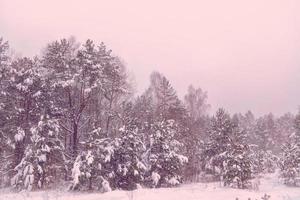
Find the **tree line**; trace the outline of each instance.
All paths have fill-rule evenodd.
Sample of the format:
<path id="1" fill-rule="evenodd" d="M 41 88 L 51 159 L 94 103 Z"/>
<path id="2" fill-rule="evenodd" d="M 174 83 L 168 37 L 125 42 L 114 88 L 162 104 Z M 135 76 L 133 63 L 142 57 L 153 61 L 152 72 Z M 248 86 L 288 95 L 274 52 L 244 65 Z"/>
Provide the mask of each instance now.
<path id="1" fill-rule="evenodd" d="M 244 114 L 238 113 L 231 115 L 221 107 L 213 116 L 209 115 L 210 107 L 206 90 L 190 86 L 184 98 L 180 99 L 168 79 L 160 72 L 153 72 L 150 77 L 150 86 L 140 95 L 136 95 L 125 66 L 119 57 L 115 55 L 103 43 L 95 44 L 91 39 L 80 45 L 74 38 L 57 40 L 48 44 L 40 56 L 15 58 L 11 55 L 8 42 L 1 38 L 0 45 L 0 187 L 12 187 L 15 191 L 56 188 L 58 184 L 66 185 L 71 190 L 99 190 L 104 192 L 116 189 L 131 190 L 140 187 L 166 187 L 175 186 L 185 182 L 208 181 L 219 181 L 225 186 L 240 188 L 253 188 L 252 181 L 261 174 L 279 169 L 284 183 L 288 185 L 300 186 L 300 146 L 299 142 L 300 126 L 300 115 L 286 114 L 276 118 L 272 113 L 256 118 L 250 110 Z"/>

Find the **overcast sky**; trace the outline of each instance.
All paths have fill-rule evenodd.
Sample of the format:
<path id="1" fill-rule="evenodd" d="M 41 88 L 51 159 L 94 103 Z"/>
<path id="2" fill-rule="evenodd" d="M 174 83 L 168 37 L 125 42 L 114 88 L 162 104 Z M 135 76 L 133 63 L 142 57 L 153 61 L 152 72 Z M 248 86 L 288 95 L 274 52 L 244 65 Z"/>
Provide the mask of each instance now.
<path id="1" fill-rule="evenodd" d="M 208 91 L 209 102 L 213 107 L 212 111 L 221 106 L 231 112 L 244 112 L 250 109 L 258 115 L 270 112 L 281 114 L 289 111 L 296 112 L 300 103 L 300 0 L 199 0 L 195 1 L 157 0 L 121 0 L 117 1 L 109 0 L 87 0 L 83 1 L 69 0 L 0 0 L 0 36 L 9 41 L 13 49 L 24 56 L 31 56 L 37 54 L 50 41 L 73 35 L 80 41 L 90 38 L 97 42 L 104 41 L 113 52 L 123 58 L 129 69 L 135 75 L 138 91 L 142 92 L 149 83 L 149 75 L 154 70 L 160 71 L 169 79 L 179 95 L 183 96 L 190 84 Z"/>

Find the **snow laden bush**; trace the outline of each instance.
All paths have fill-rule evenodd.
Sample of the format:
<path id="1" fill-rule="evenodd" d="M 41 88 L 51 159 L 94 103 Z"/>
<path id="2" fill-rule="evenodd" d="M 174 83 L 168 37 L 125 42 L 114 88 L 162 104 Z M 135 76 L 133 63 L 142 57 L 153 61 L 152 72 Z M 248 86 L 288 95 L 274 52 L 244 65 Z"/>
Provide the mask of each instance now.
<path id="1" fill-rule="evenodd" d="M 277 168 L 278 168 L 278 164 L 279 158 L 275 155 L 274 155 L 272 151 L 269 150 L 265 152 L 264 153 L 263 167 L 264 171 L 262 172 L 269 173 L 274 173 Z"/>
<path id="2" fill-rule="evenodd" d="M 94 173 L 93 165 L 94 163 L 94 156 L 91 151 L 86 151 L 88 152 L 83 152 L 78 155 L 73 165 L 72 171 L 72 175 L 73 181 L 70 189 L 75 190 L 81 190 L 85 187 L 91 189 L 92 185 L 92 173 Z"/>
<path id="3" fill-rule="evenodd" d="M 97 189 L 103 191 L 107 191 L 113 189 L 122 189 L 129 190 L 136 189 L 138 185 L 142 184 L 144 180 L 144 175 L 147 169 L 141 158 L 142 152 L 144 151 L 145 147 L 138 134 L 138 128 L 134 126 L 125 126 L 120 129 L 120 136 L 114 139 L 98 139 L 88 143 L 87 147 L 89 150 L 78 155 L 74 163 L 72 171 L 72 177 L 73 181 L 71 187 L 72 190 L 76 190 Z M 99 134 L 96 130 L 95 135 Z"/>
<path id="4" fill-rule="evenodd" d="M 283 154 L 281 159 L 280 162 L 281 175 L 286 185 L 295 186 L 296 186 L 300 187 L 300 135 L 295 133 L 290 136 L 290 141 L 283 145 Z"/>
<path id="5" fill-rule="evenodd" d="M 106 192 L 107 190 L 111 190 L 110 186 L 109 179 L 115 176 L 115 174 L 112 168 L 110 163 L 116 147 L 114 141 L 108 138 L 101 139 L 96 139 L 87 143 L 86 148 L 87 150 L 80 153 L 76 158 L 73 165 L 72 172 L 72 182 L 69 190 L 94 190 L 92 189 L 100 190 Z M 98 130 L 94 130 L 94 134 L 98 135 Z"/>
<path id="6" fill-rule="evenodd" d="M 278 166 L 279 159 L 271 150 L 265 151 L 261 149 L 256 145 L 251 145 L 250 148 L 250 156 L 252 163 L 252 168 L 253 174 L 258 175 L 262 173 L 274 173 Z"/>
<path id="7" fill-rule="evenodd" d="M 25 156 L 21 161 L 14 169 L 15 172 L 16 170 L 16 174 L 12 177 L 11 181 L 11 185 L 18 190 L 24 190 L 22 189 L 28 190 L 32 190 L 34 185 L 34 179 L 35 177 L 34 172 L 35 172 L 34 168 L 36 168 L 36 164 L 32 158 L 33 157 L 33 153 L 31 149 L 26 149 L 25 154 Z"/>
<path id="8" fill-rule="evenodd" d="M 12 186 L 20 190 L 24 189 L 29 190 L 40 188 L 45 188 L 49 187 L 58 181 L 56 177 L 62 177 L 65 170 L 63 150 L 63 146 L 58 138 L 58 134 L 60 130 L 57 120 L 52 119 L 47 115 L 45 116 L 41 116 L 41 118 L 37 125 L 32 127 L 30 131 L 30 144 L 26 147 L 24 156 L 19 164 L 15 167 L 14 171 L 16 172 L 11 181 Z M 15 135 L 19 135 L 23 135 L 21 133 Z M 18 140 L 20 137 L 18 136 Z"/>
<path id="9" fill-rule="evenodd" d="M 265 152 L 258 147 L 260 146 L 255 145 L 251 145 L 250 148 L 250 155 L 252 162 L 252 170 L 255 175 L 258 175 L 264 172 L 265 170 L 265 165 L 264 167 L 265 159 Z"/>
<path id="10" fill-rule="evenodd" d="M 124 125 L 120 130 L 121 137 L 117 139 L 118 147 L 115 152 L 113 156 L 112 164 L 114 168 L 114 171 L 116 175 L 113 180 L 114 187 L 117 188 L 128 190 L 136 189 L 139 185 L 143 183 L 144 179 L 145 173 L 148 170 L 142 160 L 142 154 L 145 150 L 145 146 L 142 141 L 139 133 L 139 129 L 134 125 Z"/>
<path id="11" fill-rule="evenodd" d="M 149 154 L 148 155 L 149 174 L 148 179 L 149 184 L 153 187 L 170 186 L 174 186 L 179 184 L 183 181 L 181 176 L 184 165 L 188 162 L 188 158 L 185 156 L 180 154 L 179 152 L 182 144 L 175 139 L 176 130 L 176 125 L 173 120 L 169 120 L 165 121 L 154 123 L 151 129 Z"/>

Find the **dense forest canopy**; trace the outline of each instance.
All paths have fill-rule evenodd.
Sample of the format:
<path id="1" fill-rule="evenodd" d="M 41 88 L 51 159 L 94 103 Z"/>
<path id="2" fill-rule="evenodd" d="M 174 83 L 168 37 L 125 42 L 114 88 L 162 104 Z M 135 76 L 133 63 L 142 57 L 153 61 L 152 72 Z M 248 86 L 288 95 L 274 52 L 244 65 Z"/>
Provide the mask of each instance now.
<path id="1" fill-rule="evenodd" d="M 96 43 L 89 39 L 81 45 L 73 39 L 62 39 L 49 43 L 40 56 L 31 58 L 25 57 L 14 58 L 10 53 L 8 42 L 1 38 L 0 45 L 0 187 L 13 187 L 16 190 L 36 190 L 57 187 L 58 183 L 65 185 L 71 190 L 91 190 L 110 191 L 114 189 L 132 190 L 140 186 L 149 187 L 162 187 L 175 186 L 185 182 L 207 181 L 218 180 L 225 186 L 244 189 L 254 187 L 252 181 L 262 173 L 273 172 L 278 169 L 285 184 L 300 187 L 300 114 L 295 115 L 288 113 L 278 117 L 270 113 L 257 118 L 251 111 L 244 113 L 229 113 L 221 107 L 214 115 L 209 115 L 210 106 L 207 92 L 191 85 L 182 100 L 178 97 L 175 89 L 164 75 L 158 72 L 153 72 L 150 77 L 150 85 L 142 94 L 136 95 L 124 63 L 107 48 L 104 43 Z"/>

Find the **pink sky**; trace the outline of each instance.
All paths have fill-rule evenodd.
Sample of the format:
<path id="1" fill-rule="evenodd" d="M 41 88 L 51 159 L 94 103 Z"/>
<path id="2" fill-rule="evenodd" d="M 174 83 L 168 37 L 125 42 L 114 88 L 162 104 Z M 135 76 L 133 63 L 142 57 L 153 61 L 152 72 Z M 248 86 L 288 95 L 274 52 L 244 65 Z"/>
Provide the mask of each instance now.
<path id="1" fill-rule="evenodd" d="M 300 103 L 300 0 L 213 0 L 207 1 L 145 0 L 126 1 L 98 0 L 73 1 L 65 0 L 0 0 L 0 35 L 10 42 L 11 47 L 17 52 L 25 56 L 31 56 L 38 53 L 50 41 L 73 35 L 80 41 L 90 38 L 98 42 L 103 41 L 118 55 L 125 60 L 130 71 L 134 73 L 136 79 L 138 92 L 142 92 L 148 85 L 151 71 L 158 70 L 167 76 L 180 96 L 183 96 L 189 84 L 196 86 L 208 91 L 209 101 L 212 105 L 214 110 L 221 106 L 231 112 L 244 112 L 250 109 L 259 115 L 270 112 L 281 114 L 285 112 L 296 112 Z"/>

